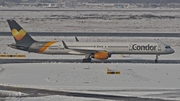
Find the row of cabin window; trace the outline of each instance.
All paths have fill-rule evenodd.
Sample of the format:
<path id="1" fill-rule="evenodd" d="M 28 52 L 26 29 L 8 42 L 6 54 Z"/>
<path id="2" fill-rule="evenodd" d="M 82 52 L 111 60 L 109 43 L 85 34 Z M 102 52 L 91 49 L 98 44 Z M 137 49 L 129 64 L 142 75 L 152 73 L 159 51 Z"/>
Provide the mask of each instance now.
<path id="1" fill-rule="evenodd" d="M 107 47 L 110 47 L 110 48 L 128 48 L 128 46 L 107 46 Z M 68 46 L 68 47 L 96 47 L 96 46 Z M 97 46 L 97 47 L 103 47 L 103 46 Z M 106 47 L 106 46 L 105 46 Z"/>
<path id="2" fill-rule="evenodd" d="M 106 46 L 104 47 L 117 48 L 128 48 L 128 46 Z M 67 46 L 70 47 L 97 47 L 95 46 Z M 96 46 L 98 47 L 102 47 L 103 49 L 103 46 Z M 49 46 L 45 46 L 43 47 L 47 47 Z M 54 47 L 55 48 L 58 46 Z M 52 47 L 51 45 L 50 47 Z M 40 46 L 39 45 L 39 47 L 40 47 Z"/>

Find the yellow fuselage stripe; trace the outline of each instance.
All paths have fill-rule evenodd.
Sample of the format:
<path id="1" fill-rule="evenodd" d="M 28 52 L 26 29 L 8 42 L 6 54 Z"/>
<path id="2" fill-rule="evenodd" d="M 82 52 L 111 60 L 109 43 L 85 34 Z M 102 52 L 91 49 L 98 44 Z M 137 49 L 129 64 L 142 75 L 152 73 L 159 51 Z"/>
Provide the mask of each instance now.
<path id="1" fill-rule="evenodd" d="M 41 48 L 38 52 L 38 53 L 42 53 L 43 52 L 50 46 L 56 42 L 49 42 L 47 43 L 42 47 Z"/>

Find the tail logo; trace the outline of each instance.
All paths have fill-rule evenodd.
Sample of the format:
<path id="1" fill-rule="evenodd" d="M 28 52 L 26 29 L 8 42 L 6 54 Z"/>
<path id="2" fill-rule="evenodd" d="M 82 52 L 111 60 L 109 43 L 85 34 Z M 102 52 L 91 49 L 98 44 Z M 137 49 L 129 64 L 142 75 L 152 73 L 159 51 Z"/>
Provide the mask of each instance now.
<path id="1" fill-rule="evenodd" d="M 16 40 L 21 40 L 26 34 L 25 30 L 23 29 L 22 28 L 19 32 L 15 29 L 12 29 L 12 34 Z"/>

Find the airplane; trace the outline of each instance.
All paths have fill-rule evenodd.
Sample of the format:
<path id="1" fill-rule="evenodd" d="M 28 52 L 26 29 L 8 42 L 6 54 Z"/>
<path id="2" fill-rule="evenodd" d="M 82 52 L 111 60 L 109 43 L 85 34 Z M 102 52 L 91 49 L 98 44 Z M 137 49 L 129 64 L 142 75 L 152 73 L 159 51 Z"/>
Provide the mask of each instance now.
<path id="1" fill-rule="evenodd" d="M 81 62 L 91 62 L 91 60 L 92 58 L 101 60 L 105 60 L 111 57 L 111 55 L 116 54 L 145 54 L 156 55 L 155 61 L 157 64 L 158 60 L 158 56 L 162 55 L 163 54 L 170 54 L 174 53 L 174 51 L 169 45 L 159 42 L 80 42 L 75 36 L 76 42 L 66 42 L 62 40 L 62 42 L 54 41 L 37 41 L 32 38 L 15 20 L 7 20 L 8 23 L 13 37 L 16 43 L 14 44 L 8 44 L 9 47 L 20 50 L 30 52 L 43 54 L 60 55 L 85 55 L 85 58 L 81 60 L 83 61 Z"/>

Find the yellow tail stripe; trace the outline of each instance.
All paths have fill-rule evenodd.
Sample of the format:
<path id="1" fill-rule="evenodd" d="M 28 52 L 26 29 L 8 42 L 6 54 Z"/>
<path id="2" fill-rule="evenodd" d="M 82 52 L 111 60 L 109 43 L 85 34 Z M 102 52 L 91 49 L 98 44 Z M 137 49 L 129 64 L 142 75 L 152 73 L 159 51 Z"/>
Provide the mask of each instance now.
<path id="1" fill-rule="evenodd" d="M 42 47 L 41 48 L 38 52 L 38 53 L 42 53 L 43 52 L 51 45 L 55 43 L 56 42 L 49 42 L 47 43 Z"/>

